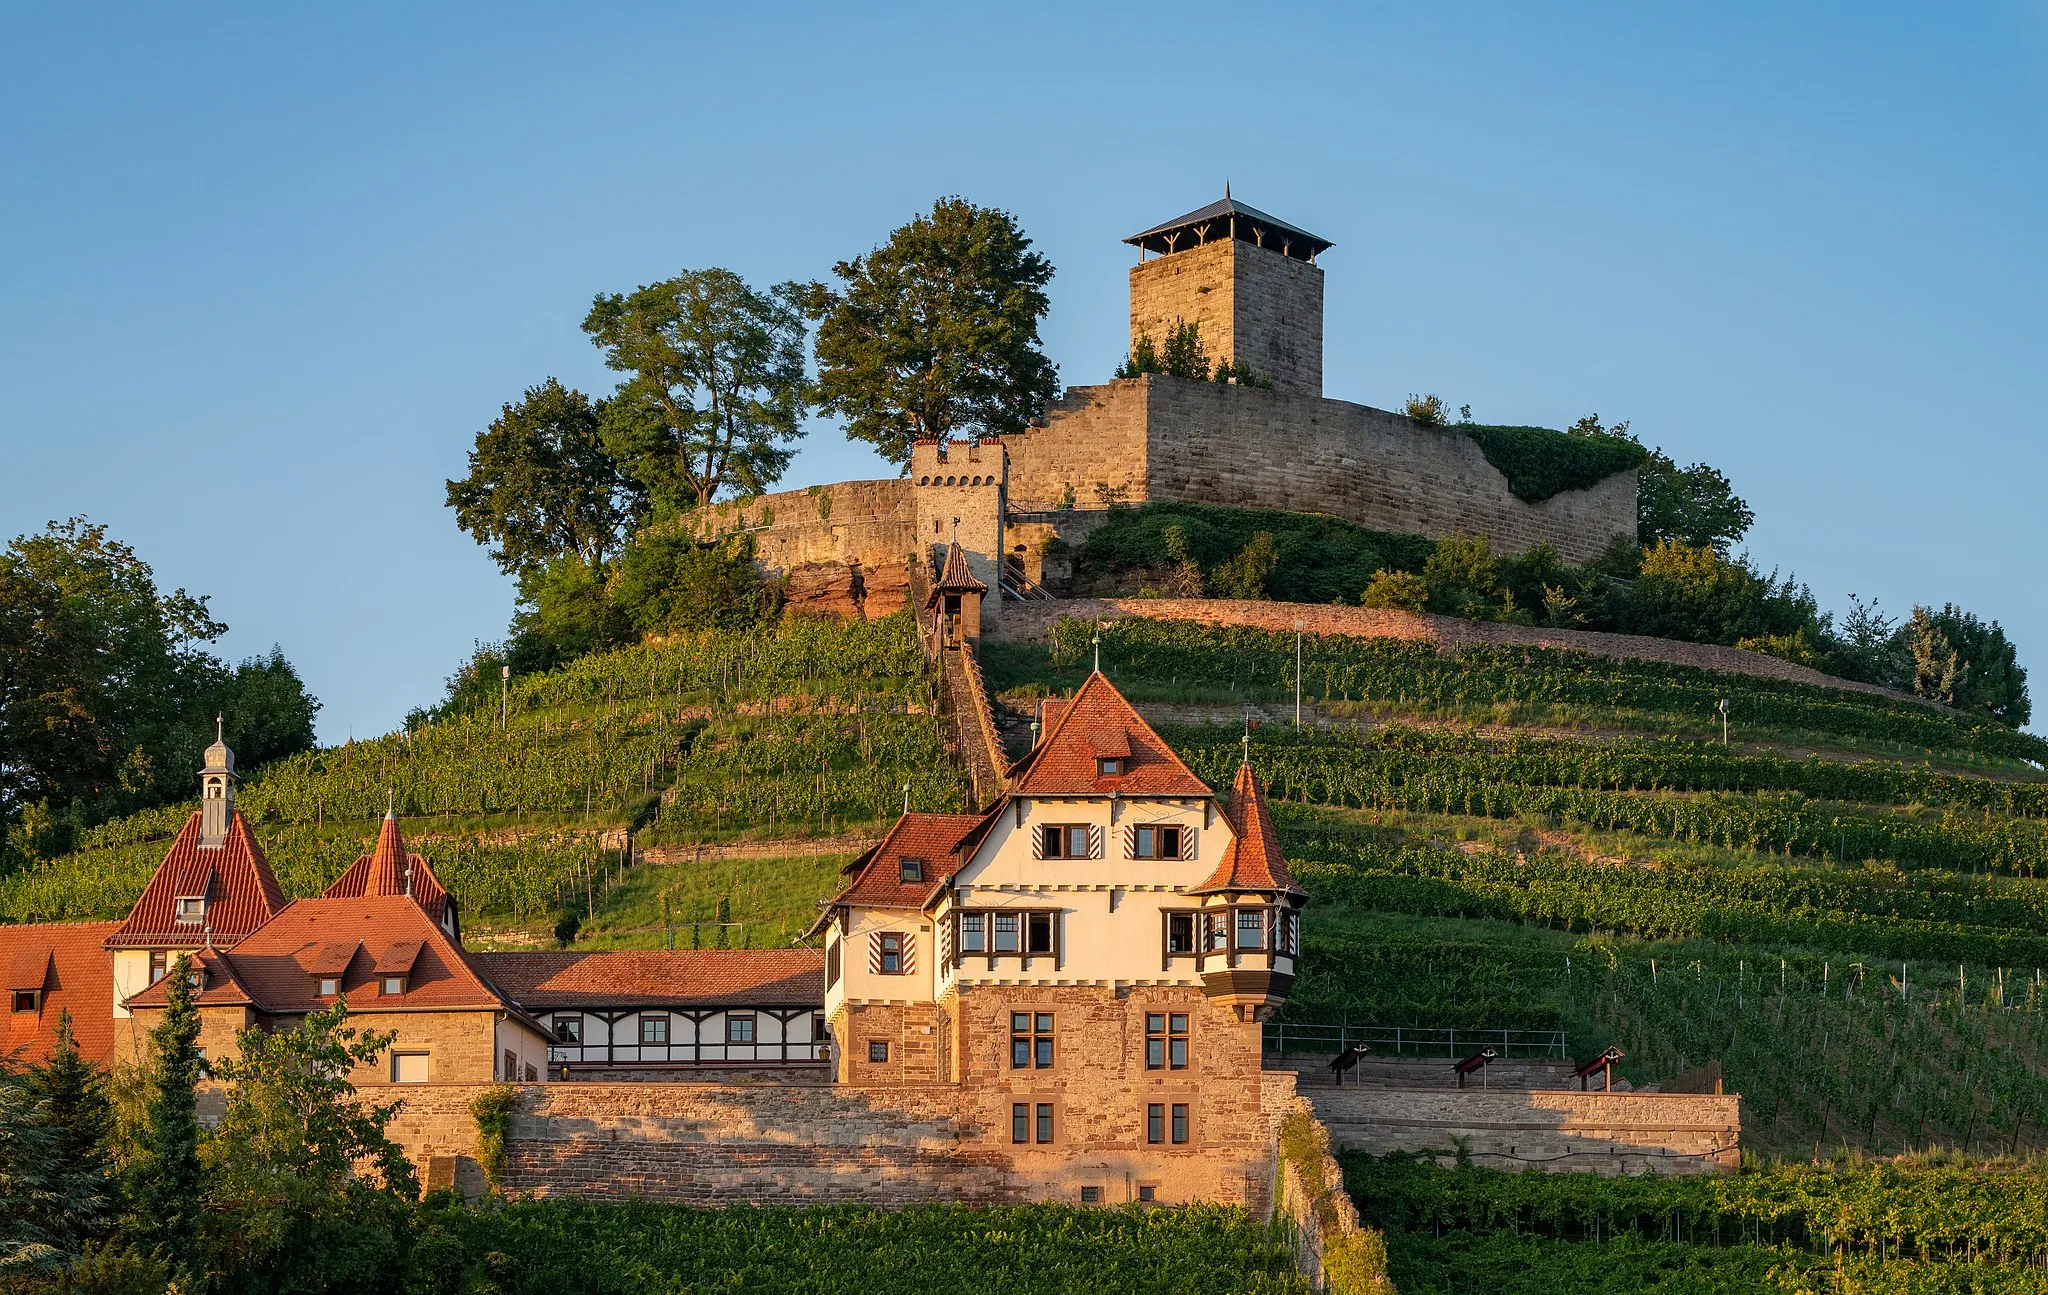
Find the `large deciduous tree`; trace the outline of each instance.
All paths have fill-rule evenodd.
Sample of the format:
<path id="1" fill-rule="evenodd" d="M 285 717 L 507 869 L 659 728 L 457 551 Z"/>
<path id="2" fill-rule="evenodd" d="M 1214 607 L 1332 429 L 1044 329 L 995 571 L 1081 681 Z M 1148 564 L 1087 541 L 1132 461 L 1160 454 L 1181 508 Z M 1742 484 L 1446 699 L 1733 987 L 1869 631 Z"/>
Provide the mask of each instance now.
<path id="1" fill-rule="evenodd" d="M 1018 432 L 1043 413 L 1059 391 L 1056 368 L 1040 349 L 1038 326 L 1049 305 L 1044 289 L 1055 272 L 1008 213 L 953 198 L 939 200 L 931 211 L 896 230 L 882 247 L 834 266 L 843 290 L 816 289 L 812 306 L 821 316 L 816 348 L 824 407 L 847 418 L 847 436 L 872 444 L 887 458 L 906 466 L 916 440 Z"/>
<path id="2" fill-rule="evenodd" d="M 605 411 L 605 444 L 624 468 L 652 491 L 656 502 L 677 510 L 708 506 L 722 489 L 753 495 L 772 485 L 787 467 L 812 397 L 805 369 L 806 326 L 801 305 L 808 291 L 788 282 L 760 293 L 728 269 L 693 271 L 622 294 L 598 295 L 582 326 L 613 369 L 628 375 Z"/>
<path id="3" fill-rule="evenodd" d="M 646 489 L 621 469 L 603 442 L 605 402 L 597 402 L 552 378 L 527 390 L 519 404 L 505 404 L 499 417 L 475 439 L 466 479 L 446 482 L 447 504 L 456 511 L 458 525 L 483 544 L 494 545 L 490 556 L 508 574 L 525 575 L 562 554 L 575 554 L 592 569 L 601 569 L 646 508 Z"/>
<path id="4" fill-rule="evenodd" d="M 1703 462 L 1681 468 L 1669 454 L 1658 448 L 1646 447 L 1649 456 L 1638 468 L 1638 544 L 1647 549 L 1669 539 L 1695 549 L 1711 549 L 1725 557 L 1754 523 L 1754 513 L 1746 502 L 1735 494 L 1728 476 Z M 1579 420 L 1568 429 L 1569 435 L 1616 438 L 1641 443 L 1630 431 L 1627 420 L 1604 428 L 1596 413 Z"/>

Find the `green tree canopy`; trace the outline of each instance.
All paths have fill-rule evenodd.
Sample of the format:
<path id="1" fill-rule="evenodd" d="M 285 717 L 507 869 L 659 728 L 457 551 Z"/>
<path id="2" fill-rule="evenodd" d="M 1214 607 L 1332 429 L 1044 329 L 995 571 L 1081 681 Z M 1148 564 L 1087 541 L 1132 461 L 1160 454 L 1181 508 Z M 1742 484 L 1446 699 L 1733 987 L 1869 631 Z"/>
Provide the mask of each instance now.
<path id="1" fill-rule="evenodd" d="M 158 589 L 150 566 L 102 525 L 74 517 L 13 541 L 0 556 L 0 825 L 13 826 L 30 806 L 42 806 L 38 816 L 69 831 L 117 814 L 189 796 L 201 750 L 214 738 L 216 714 L 233 716 L 230 738 L 246 767 L 311 746 L 316 703 L 278 650 L 231 669 L 205 648 L 227 628 L 210 617 L 204 598 Z"/>
<path id="2" fill-rule="evenodd" d="M 1913 620 L 1900 630 L 1910 641 L 1921 633 L 1946 645 L 1953 656 L 1956 668 L 1950 696 L 1943 698 L 1959 708 L 1976 711 L 2014 728 L 2024 727 L 2032 716 L 2025 669 L 2018 663 L 2016 649 L 1997 622 L 1987 622 L 1951 603 L 1938 612 L 1915 607 Z"/>
<path id="3" fill-rule="evenodd" d="M 189 955 L 180 955 L 166 977 L 167 1011 L 151 1032 L 147 1065 L 147 1107 L 139 1148 L 128 1170 L 130 1222 L 135 1235 L 176 1265 L 190 1265 L 202 1211 L 199 1151 L 200 1133 L 195 1104 L 197 1084 L 204 1065 L 197 1045 L 200 1023 L 196 1002 L 197 988 L 191 983 L 196 965 Z"/>
<path id="4" fill-rule="evenodd" d="M 848 437 L 870 443 L 886 458 L 906 466 L 915 441 L 1018 432 L 1042 415 L 1058 393 L 1057 369 L 1040 349 L 1038 327 L 1050 304 L 1044 289 L 1054 273 L 1051 263 L 1035 251 L 1011 214 L 950 196 L 892 233 L 885 245 L 835 266 L 843 290 L 815 289 L 811 303 L 821 319 L 816 346 L 824 408 L 846 417 Z"/>
<path id="5" fill-rule="evenodd" d="M 1647 549 L 1664 540 L 1675 540 L 1691 548 L 1710 548 L 1724 557 L 1754 523 L 1754 512 L 1735 492 L 1724 473 L 1702 462 L 1681 469 L 1664 450 L 1647 446 L 1648 456 L 1638 467 L 1638 543 Z M 1604 428 L 1596 412 L 1570 426 L 1568 435 L 1617 439 L 1641 444 L 1626 421 Z"/>
<path id="6" fill-rule="evenodd" d="M 598 295 L 582 326 L 614 370 L 629 375 L 604 411 L 604 441 L 611 455 L 651 493 L 655 503 L 674 510 L 707 507 L 723 488 L 749 495 L 767 490 L 786 469 L 812 397 L 805 369 L 804 289 L 789 282 L 759 293 L 728 269 L 693 271 L 622 294 Z"/>
<path id="7" fill-rule="evenodd" d="M 458 525 L 481 543 L 495 545 L 491 557 L 508 574 L 523 575 L 561 554 L 575 554 L 591 567 L 601 567 L 646 508 L 646 491 L 639 481 L 623 472 L 604 444 L 604 405 L 550 377 L 540 386 L 529 388 L 518 405 L 505 404 L 499 417 L 475 438 L 466 479 L 446 482 L 447 504 L 456 511 Z"/>

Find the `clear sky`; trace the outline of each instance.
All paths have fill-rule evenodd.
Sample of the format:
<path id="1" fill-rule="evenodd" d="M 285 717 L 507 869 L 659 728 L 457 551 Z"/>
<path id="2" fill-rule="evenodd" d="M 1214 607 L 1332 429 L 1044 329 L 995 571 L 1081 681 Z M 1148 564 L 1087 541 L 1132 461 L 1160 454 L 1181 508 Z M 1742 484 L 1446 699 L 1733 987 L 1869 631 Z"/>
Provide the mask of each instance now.
<path id="1" fill-rule="evenodd" d="M 1385 407 L 1431 391 L 1483 421 L 1563 425 L 1591 411 L 1728 474 L 1757 511 L 1752 554 L 1809 582 L 1827 608 L 1875 595 L 1889 611 L 1953 599 L 2015 635 L 2048 719 L 2048 615 L 2041 588 L 2048 393 L 2048 9 L 2039 4 L 1638 5 L 1181 5 L 893 6 L 13 6 L 0 23 L 0 525 L 8 537 L 83 512 L 137 546 L 165 584 L 209 595 L 233 658 L 281 644 L 323 702 L 322 740 L 386 731 L 426 701 L 475 640 L 502 636 L 513 591 L 444 507 L 444 484 L 500 405 L 550 374 L 597 392 L 613 382 L 577 326 L 594 295 L 717 264 L 759 283 L 820 277 L 944 193 L 1009 209 L 1058 267 L 1044 339 L 1067 384 L 1103 381 L 1125 350 L 1127 234 L 1219 197 L 1222 190 L 1327 237 L 1326 393 Z M 785 484 L 887 474 L 887 468 L 819 422 Z"/>

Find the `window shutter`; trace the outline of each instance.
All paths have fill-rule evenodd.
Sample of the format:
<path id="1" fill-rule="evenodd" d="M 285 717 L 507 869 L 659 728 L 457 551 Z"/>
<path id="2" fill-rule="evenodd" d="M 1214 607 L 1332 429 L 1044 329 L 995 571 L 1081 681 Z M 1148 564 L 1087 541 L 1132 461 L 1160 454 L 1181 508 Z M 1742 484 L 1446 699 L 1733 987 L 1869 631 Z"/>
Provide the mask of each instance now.
<path id="1" fill-rule="evenodd" d="M 1196 834 L 1197 830 L 1192 824 L 1180 826 L 1180 852 L 1177 857 L 1182 860 L 1192 860 L 1199 857 L 1196 845 L 1197 841 Z"/>
<path id="2" fill-rule="evenodd" d="M 870 933 L 870 946 L 869 969 L 871 974 L 882 974 L 883 956 L 882 937 L 880 933 Z"/>
<path id="3" fill-rule="evenodd" d="M 1137 828 L 1135 824 L 1125 825 L 1124 834 L 1124 858 L 1133 859 L 1137 858 L 1136 845 Z"/>
<path id="4" fill-rule="evenodd" d="M 1089 857 L 1093 859 L 1100 859 L 1105 858 L 1104 841 L 1104 828 L 1100 825 L 1092 825 L 1088 828 L 1089 836 Z"/>
<path id="5" fill-rule="evenodd" d="M 900 964 L 902 973 L 907 975 L 915 972 L 915 951 L 917 944 L 916 932 L 904 932 L 900 938 L 901 944 Z"/>
<path id="6" fill-rule="evenodd" d="M 1035 860 L 1044 860 L 1045 831 L 1043 826 L 1035 824 L 1030 828 L 1031 842 L 1031 857 Z"/>

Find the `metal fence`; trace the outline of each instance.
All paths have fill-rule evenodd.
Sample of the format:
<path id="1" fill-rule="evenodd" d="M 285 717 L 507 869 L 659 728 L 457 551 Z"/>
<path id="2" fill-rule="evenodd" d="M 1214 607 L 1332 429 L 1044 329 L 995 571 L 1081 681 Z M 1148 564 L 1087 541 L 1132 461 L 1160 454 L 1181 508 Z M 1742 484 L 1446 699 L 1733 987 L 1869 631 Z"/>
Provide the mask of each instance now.
<path id="1" fill-rule="evenodd" d="M 1413 1028 L 1268 1022 L 1263 1027 L 1264 1052 L 1334 1055 L 1360 1043 L 1368 1044 L 1373 1055 L 1459 1058 L 1491 1046 L 1501 1058 L 1517 1057 L 1569 1059 L 1564 1031 L 1423 1029 Z"/>

